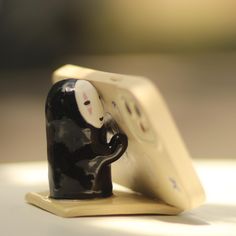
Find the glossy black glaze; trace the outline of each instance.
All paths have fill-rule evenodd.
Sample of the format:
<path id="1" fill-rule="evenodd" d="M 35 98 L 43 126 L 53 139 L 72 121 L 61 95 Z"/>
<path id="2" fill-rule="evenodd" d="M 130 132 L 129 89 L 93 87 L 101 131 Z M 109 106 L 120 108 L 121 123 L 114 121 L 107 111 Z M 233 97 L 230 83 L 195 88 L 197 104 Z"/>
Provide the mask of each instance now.
<path id="1" fill-rule="evenodd" d="M 107 197 L 112 195 L 111 169 L 110 164 L 120 158 L 125 151 L 128 145 L 126 135 L 122 133 L 118 133 L 113 136 L 108 144 L 107 139 L 107 123 L 100 128 L 96 128 L 86 122 L 80 114 L 75 98 L 74 88 L 77 80 L 73 79 L 69 79 L 55 83 L 49 92 L 46 103 L 46 122 L 49 175 L 49 179 L 50 197 L 60 199 L 83 199 L 101 197 Z"/>

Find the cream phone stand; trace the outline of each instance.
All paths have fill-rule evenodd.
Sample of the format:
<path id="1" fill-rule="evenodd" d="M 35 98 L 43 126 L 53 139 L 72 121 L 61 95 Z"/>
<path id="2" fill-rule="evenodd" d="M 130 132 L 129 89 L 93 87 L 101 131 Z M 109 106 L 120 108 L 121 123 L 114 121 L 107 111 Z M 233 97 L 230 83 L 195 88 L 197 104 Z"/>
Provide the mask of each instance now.
<path id="1" fill-rule="evenodd" d="M 153 90 L 148 83 L 138 78 L 101 72 L 91 70 L 69 65 L 59 69 L 54 75 L 55 83 L 49 93 L 46 104 L 46 121 L 49 175 L 49 193 L 27 193 L 26 200 L 30 203 L 55 214 L 65 217 L 104 215 L 149 214 L 177 214 L 184 210 L 190 209 L 200 204 L 203 199 L 203 192 L 182 144 L 179 136 L 171 122 L 162 104 L 158 104 L 158 97 L 153 97 Z M 156 127 L 148 117 L 155 114 L 155 109 L 150 114 L 147 108 L 149 95 L 157 101 L 158 108 L 163 114 L 159 114 L 169 126 L 165 133 Z M 111 165 L 114 161 L 113 178 L 120 184 L 135 191 L 123 191 L 116 189 L 112 193 Z M 179 149 L 178 163 L 176 157 L 171 154 L 171 145 L 163 141 L 161 150 L 160 143 L 166 133 L 173 136 L 168 142 L 175 141 L 174 145 L 175 151 Z M 119 83 L 123 77 L 126 77 L 126 83 Z M 183 174 L 188 170 L 188 178 Z M 155 142 L 158 134 L 158 144 Z M 135 116 L 131 113 L 137 112 Z"/>
<path id="2" fill-rule="evenodd" d="M 26 195 L 26 200 L 27 202 L 45 210 L 59 216 L 66 217 L 93 216 L 116 215 L 128 215 L 151 214 L 175 215 L 181 212 L 181 210 L 161 202 L 134 193 L 118 191 L 114 190 L 114 195 L 107 198 L 100 199 L 80 200 L 58 200 L 49 198 L 49 192 L 43 192 L 37 193 L 31 192 Z"/>

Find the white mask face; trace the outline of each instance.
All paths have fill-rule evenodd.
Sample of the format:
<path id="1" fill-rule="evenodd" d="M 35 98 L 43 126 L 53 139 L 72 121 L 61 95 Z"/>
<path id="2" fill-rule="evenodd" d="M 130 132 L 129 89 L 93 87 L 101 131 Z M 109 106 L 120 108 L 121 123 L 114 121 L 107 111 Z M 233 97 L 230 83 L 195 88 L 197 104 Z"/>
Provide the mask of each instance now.
<path id="1" fill-rule="evenodd" d="M 86 122 L 93 126 L 97 128 L 101 128 L 103 124 L 104 118 L 104 111 L 103 106 L 98 93 L 94 86 L 89 82 L 85 80 L 78 80 L 75 85 L 75 96 L 79 111 Z"/>

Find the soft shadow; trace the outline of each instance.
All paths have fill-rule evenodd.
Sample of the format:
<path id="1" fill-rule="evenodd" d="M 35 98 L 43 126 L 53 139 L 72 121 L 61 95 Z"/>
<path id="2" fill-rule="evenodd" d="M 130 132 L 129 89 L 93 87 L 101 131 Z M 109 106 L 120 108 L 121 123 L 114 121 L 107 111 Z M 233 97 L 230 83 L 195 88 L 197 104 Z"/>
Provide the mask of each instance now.
<path id="1" fill-rule="evenodd" d="M 157 216 L 149 216 L 153 219 L 159 220 L 164 222 L 180 224 L 193 225 L 209 225 L 217 223 L 217 222 L 224 223 L 236 224 L 236 205 L 208 204 L 206 204 L 202 206 L 189 212 L 185 212 L 177 216 L 167 216 L 163 215 Z"/>
<path id="2" fill-rule="evenodd" d="M 213 223 L 217 222 L 226 223 L 231 223 L 236 224 L 236 205 L 218 204 L 206 204 L 202 206 L 194 211 L 194 214 L 196 214 L 199 216 L 201 215 L 203 219 L 208 221 L 209 222 Z"/>
<path id="3" fill-rule="evenodd" d="M 201 219 L 197 216 L 194 215 L 190 213 L 182 213 L 181 215 L 173 216 L 160 215 L 158 216 L 150 216 L 152 220 L 153 219 L 154 219 L 158 221 L 163 221 L 163 222 L 179 224 L 192 225 L 210 225 L 210 223 L 206 221 Z"/>

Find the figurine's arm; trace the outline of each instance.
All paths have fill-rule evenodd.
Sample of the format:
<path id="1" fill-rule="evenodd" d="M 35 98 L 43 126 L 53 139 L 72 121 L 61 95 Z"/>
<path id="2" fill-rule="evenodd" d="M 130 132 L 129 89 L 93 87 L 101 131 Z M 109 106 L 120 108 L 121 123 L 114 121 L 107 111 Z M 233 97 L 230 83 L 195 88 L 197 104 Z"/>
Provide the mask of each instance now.
<path id="1" fill-rule="evenodd" d="M 126 135 L 122 133 L 118 133 L 113 136 L 109 144 L 108 143 L 109 154 L 105 155 L 101 155 L 97 156 L 94 158 L 89 162 L 89 168 L 95 169 L 99 170 L 101 166 L 108 165 L 117 160 L 121 157 L 126 150 L 128 145 L 128 140 Z"/>

